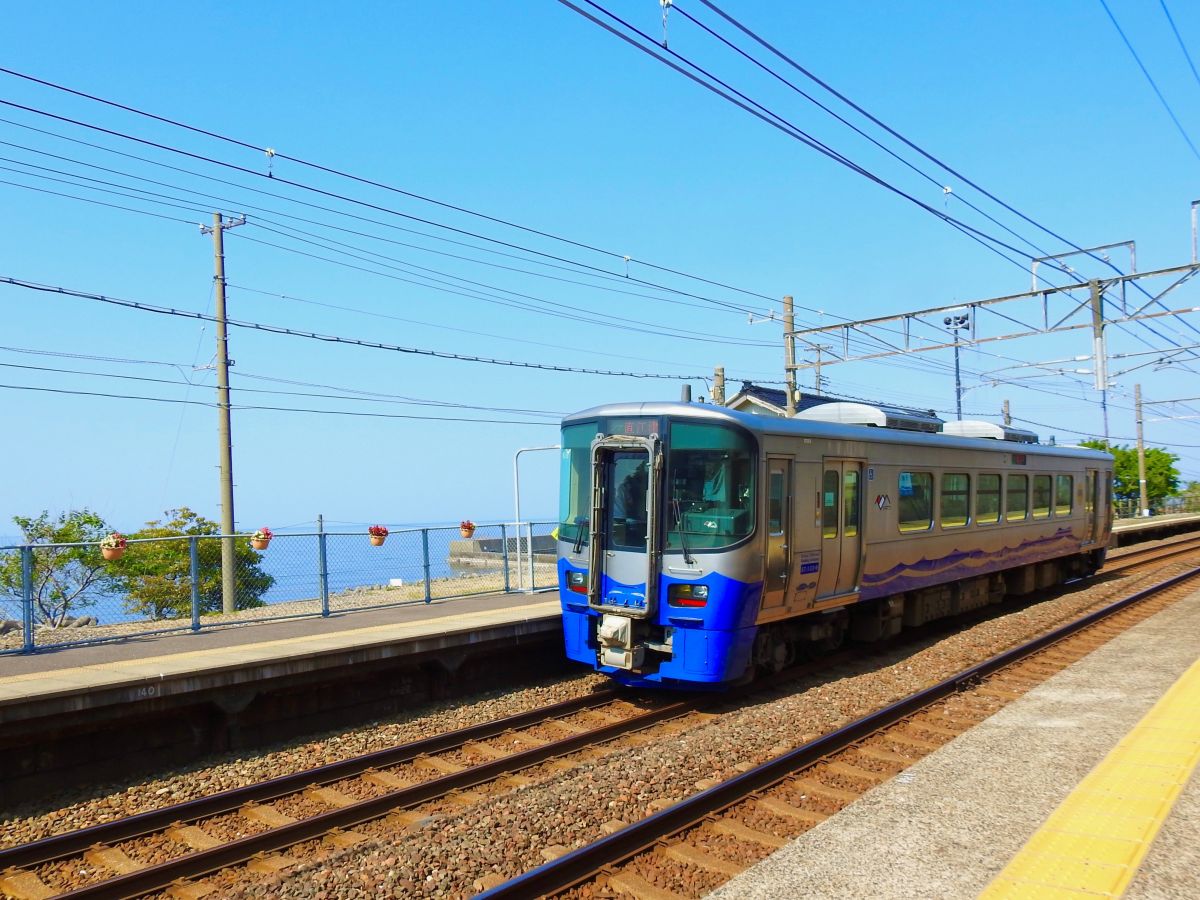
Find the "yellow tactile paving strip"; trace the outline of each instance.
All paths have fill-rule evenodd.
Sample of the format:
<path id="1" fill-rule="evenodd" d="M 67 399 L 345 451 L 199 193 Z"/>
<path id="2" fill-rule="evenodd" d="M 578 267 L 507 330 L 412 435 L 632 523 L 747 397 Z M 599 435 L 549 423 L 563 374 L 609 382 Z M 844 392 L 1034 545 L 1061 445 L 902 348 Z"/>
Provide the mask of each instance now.
<path id="1" fill-rule="evenodd" d="M 1180 793 L 1200 762 L 1200 661 L 1195 662 L 1146 715 L 1087 776 L 980 895 L 980 899 L 1118 897 L 1123 894 Z"/>
<path id="2" fill-rule="evenodd" d="M 102 663 L 41 673 L 36 672 L 0 677 L 0 703 L 35 696 L 45 696 L 94 687 L 109 687 L 122 683 L 174 676 L 365 646 L 457 631 L 477 629 L 556 614 L 561 609 L 556 599 L 497 610 L 479 611 L 401 623 L 386 624 L 323 634 L 310 635 L 129 660 Z"/>

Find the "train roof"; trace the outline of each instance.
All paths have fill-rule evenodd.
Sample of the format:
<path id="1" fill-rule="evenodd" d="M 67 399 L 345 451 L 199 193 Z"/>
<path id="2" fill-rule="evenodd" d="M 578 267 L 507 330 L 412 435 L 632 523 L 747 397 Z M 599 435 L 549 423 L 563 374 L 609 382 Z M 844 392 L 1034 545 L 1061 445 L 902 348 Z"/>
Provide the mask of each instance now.
<path id="1" fill-rule="evenodd" d="M 898 428 L 820 421 L 802 418 L 784 418 L 746 413 L 713 404 L 673 401 L 652 401 L 605 404 L 568 415 L 562 420 L 565 425 L 606 417 L 667 416 L 736 424 L 758 435 L 772 435 L 825 438 L 829 439 L 1009 452 L 1031 452 L 1047 455 L 1111 462 L 1112 456 L 1106 452 L 1074 446 L 1048 445 L 1021 440 L 1006 440 L 995 437 L 960 436 L 942 433 L 926 433 Z"/>

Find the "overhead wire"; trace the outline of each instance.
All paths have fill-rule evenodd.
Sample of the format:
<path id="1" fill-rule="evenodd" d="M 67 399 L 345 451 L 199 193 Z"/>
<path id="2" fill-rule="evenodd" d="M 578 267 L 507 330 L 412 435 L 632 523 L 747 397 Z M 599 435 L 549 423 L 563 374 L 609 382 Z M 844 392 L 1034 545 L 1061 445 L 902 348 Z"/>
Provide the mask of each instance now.
<path id="1" fill-rule="evenodd" d="M 273 158 L 290 161 L 302 166 L 391 192 L 490 222 L 629 262 L 633 262 L 660 271 L 773 302 L 778 302 L 778 298 L 633 257 L 629 255 L 602 248 L 443 201 L 288 154 L 271 148 L 259 147 L 251 143 L 88 93 L 8 68 L 0 66 L 0 72 L 57 90 L 228 143 L 259 153 L 266 153 Z"/>
<path id="2" fill-rule="evenodd" d="M 1194 156 L 1200 161 L 1200 152 L 1184 128 L 1178 117 L 1143 62 L 1105 0 L 1099 0 L 1100 4 L 1145 78 Z"/>
<path id="3" fill-rule="evenodd" d="M 579 374 L 601 375 L 645 379 L 682 380 L 704 380 L 707 375 L 678 375 L 658 373 L 644 373 L 594 369 L 477 356 L 423 348 L 418 348 L 307 331 L 262 323 L 225 318 L 227 324 L 238 328 L 338 344 L 458 361 Z M 0 283 L 28 290 L 86 299 L 157 314 L 215 322 L 217 317 L 181 309 L 69 289 L 64 287 L 36 283 L 0 275 Z"/>
<path id="4" fill-rule="evenodd" d="M 270 411 L 375 418 L 454 422 L 476 424 L 536 425 L 558 427 L 558 422 L 544 422 L 523 420 L 435 416 L 408 414 L 367 412 L 348 410 L 332 410 L 256 405 L 238 405 L 237 411 Z M 212 408 L 219 408 L 219 403 L 171 398 L 167 398 L 23 385 L 0 384 L 1 389 L 127 400 L 134 400 L 173 404 L 182 404 Z"/>
<path id="5" fill-rule="evenodd" d="M 1014 207 L 912 141 L 804 67 L 716 5 L 712 0 L 698 0 L 704 5 L 747 36 L 844 103 L 921 155 L 964 182 L 1008 211 L 1060 241 L 1120 274 L 1126 274 L 1109 259 L 1079 245 Z M 1135 282 L 1135 288 L 1151 299 L 1151 294 Z M 1200 333 L 1191 323 L 1184 322 L 1190 329 Z M 686 15 L 676 4 L 672 8 Z M 1059 266 L 1052 261 L 1046 261 L 1053 265 Z"/>
<path id="6" fill-rule="evenodd" d="M 248 393 L 298 397 L 366 403 L 448 407 L 498 413 L 510 413 L 561 419 L 564 413 L 539 410 L 504 408 L 459 403 L 451 404 L 434 401 L 395 398 L 384 396 L 355 396 L 299 391 L 276 390 L 264 388 L 236 387 L 236 392 L 240 394 Z M 186 387 L 195 387 L 197 383 L 187 380 L 177 380 L 92 371 L 41 366 L 34 366 L 0 362 L 0 367 L 28 371 L 81 375 L 93 377 Z M 261 376 L 256 376 L 268 380 L 276 380 Z M 233 408 L 242 408 L 240 403 Z"/>
<path id="7" fill-rule="evenodd" d="M 262 178 L 332 199 L 396 216 L 455 233 L 556 261 L 611 275 L 611 271 L 557 255 L 400 211 L 396 209 L 272 174 L 265 173 L 246 167 L 102 126 L 0 98 L 0 104 L 26 112 L 136 143 L 165 152 L 176 154 L 257 178 Z M 628 278 L 641 284 L 703 300 L 715 305 L 738 309 L 743 312 L 752 311 L 728 302 L 634 278 Z M 772 302 L 778 302 L 776 298 L 754 294 Z"/>
<path id="8" fill-rule="evenodd" d="M 1198 85 L 1200 85 L 1200 75 L 1183 39 L 1169 10 L 1165 0 L 1159 0 L 1160 4 L 1178 44 Z"/>
<path id="9" fill-rule="evenodd" d="M 0 141 L 0 145 L 8 146 L 130 179 L 168 188 L 219 202 L 224 210 L 241 213 L 257 211 L 345 233 L 448 258 L 506 271 L 575 285 L 597 290 L 701 309 L 710 308 L 701 304 L 605 285 L 596 284 L 443 251 L 281 211 L 240 202 L 161 181 L 6 141 Z M 95 178 L 0 156 L 0 161 L 9 161 L 20 165 L 113 187 L 140 191 L 149 195 L 174 200 L 182 199 Z M 551 263 L 537 263 L 562 271 L 566 271 L 614 283 L 626 284 L 629 280 L 614 276 L 602 276 Z M 332 211 L 337 214 L 406 232 L 414 230 L 340 211 Z M 290 202 L 319 209 L 327 208 L 286 198 Z M 713 311 L 742 314 L 743 310 L 717 308 Z M 432 239 L 445 240 L 420 232 L 413 232 Z M 524 259 L 508 253 L 499 253 L 506 257 Z M 493 253 L 499 252 L 483 248 L 473 248 Z M 267 218 L 259 216 L 258 220 L 271 222 Z M 269 192 L 258 192 L 273 196 L 280 196 Z"/>
<path id="10" fill-rule="evenodd" d="M 363 315 L 480 337 L 555 349 L 564 350 L 639 362 L 654 362 L 678 366 L 689 364 L 660 358 L 652 359 L 624 354 L 611 353 L 588 348 L 582 348 L 558 342 L 553 343 L 509 336 L 504 336 L 443 324 L 398 316 L 392 314 L 304 298 L 289 294 L 253 288 L 237 282 L 227 282 L 227 288 L 298 303 Z"/>

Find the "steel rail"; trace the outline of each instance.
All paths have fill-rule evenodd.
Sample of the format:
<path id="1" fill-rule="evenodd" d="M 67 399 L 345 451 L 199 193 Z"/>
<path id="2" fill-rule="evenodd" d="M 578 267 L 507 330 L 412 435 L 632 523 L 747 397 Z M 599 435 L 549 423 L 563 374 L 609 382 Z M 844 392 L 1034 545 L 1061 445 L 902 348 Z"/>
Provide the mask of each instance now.
<path id="1" fill-rule="evenodd" d="M 909 716 L 946 697 L 970 687 L 992 673 L 1177 584 L 1200 575 L 1199 566 L 1115 602 L 1015 648 L 1008 650 L 923 690 L 721 784 L 708 789 L 658 813 L 477 895 L 480 900 L 541 897 L 570 888 L 592 877 L 605 866 L 614 865 L 762 789 Z"/>
<path id="2" fill-rule="evenodd" d="M 87 828 L 48 837 L 32 843 L 0 850 L 0 872 L 9 867 L 25 868 L 82 852 L 97 843 L 109 844 L 162 830 L 176 823 L 194 821 L 233 811 L 249 803 L 269 800 L 313 786 L 360 774 L 368 769 L 401 764 L 423 754 L 440 752 L 474 740 L 482 740 L 558 717 L 608 704 L 623 698 L 619 691 L 606 689 L 597 693 L 472 726 L 253 784 Z"/>
<path id="3" fill-rule="evenodd" d="M 1200 538 L 1190 536 L 1170 543 L 1149 547 L 1131 548 L 1128 552 L 1110 558 L 1099 571 L 1115 572 L 1138 565 L 1196 552 L 1200 549 Z"/>
<path id="4" fill-rule="evenodd" d="M 206 850 L 197 851 L 166 862 L 58 895 L 60 897 L 123 900 L 166 888 L 176 881 L 195 878 L 298 843 L 384 816 L 393 811 L 441 797 L 452 791 L 471 787 L 595 743 L 599 743 L 689 712 L 705 701 L 702 696 L 666 705 L 655 710 L 551 743 L 395 791 Z"/>

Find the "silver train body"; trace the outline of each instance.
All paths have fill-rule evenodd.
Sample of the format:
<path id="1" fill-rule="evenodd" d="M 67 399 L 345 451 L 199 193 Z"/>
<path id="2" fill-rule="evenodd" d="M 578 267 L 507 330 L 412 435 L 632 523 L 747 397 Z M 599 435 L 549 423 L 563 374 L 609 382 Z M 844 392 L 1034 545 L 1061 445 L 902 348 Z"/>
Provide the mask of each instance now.
<path id="1" fill-rule="evenodd" d="M 776 670 L 803 653 L 835 647 L 845 639 L 878 640 L 930 620 L 967 611 L 1090 573 L 1102 564 L 1112 526 L 1112 457 L 1094 450 L 1033 444 L 1034 436 L 981 423 L 957 423 L 963 435 L 908 430 L 930 426 L 884 417 L 880 427 L 815 419 L 844 416 L 849 404 L 829 404 L 792 419 L 750 415 L 703 403 L 642 403 L 599 406 L 563 420 L 562 511 L 558 546 L 560 586 L 567 654 L 626 683 L 638 685 L 715 686 L 742 678 L 754 669 Z"/>

